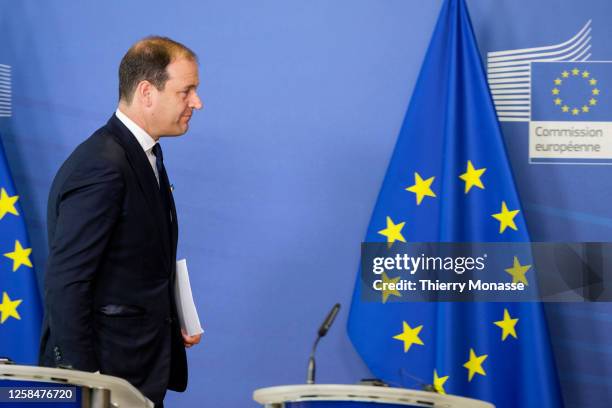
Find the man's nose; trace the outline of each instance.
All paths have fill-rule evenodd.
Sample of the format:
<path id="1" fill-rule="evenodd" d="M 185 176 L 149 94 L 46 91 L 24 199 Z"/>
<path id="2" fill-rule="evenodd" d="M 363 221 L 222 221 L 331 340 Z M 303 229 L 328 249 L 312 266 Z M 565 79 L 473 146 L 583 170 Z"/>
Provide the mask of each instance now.
<path id="1" fill-rule="evenodd" d="M 202 101 L 197 93 L 194 92 L 190 101 L 190 105 L 189 106 L 194 109 L 198 110 L 202 109 L 203 105 Z"/>

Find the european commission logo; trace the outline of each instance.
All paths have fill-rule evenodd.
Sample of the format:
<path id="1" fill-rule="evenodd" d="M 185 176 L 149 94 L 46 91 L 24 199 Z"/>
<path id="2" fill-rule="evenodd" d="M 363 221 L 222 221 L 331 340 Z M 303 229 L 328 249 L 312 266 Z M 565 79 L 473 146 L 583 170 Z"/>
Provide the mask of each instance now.
<path id="1" fill-rule="evenodd" d="M 590 65 L 565 63 L 555 66 L 535 63 L 532 68 L 535 86 L 531 93 L 536 101 L 532 115 L 532 119 L 541 117 L 542 118 L 562 120 L 568 117 L 575 119 L 595 116 L 602 111 L 601 106 L 601 91 L 598 78 L 602 78 L 608 72 L 601 72 Z M 546 82 L 549 82 L 550 92 L 546 92 Z"/>
<path id="2" fill-rule="evenodd" d="M 488 80 L 498 117 L 501 122 L 529 122 L 529 158 L 531 163 L 612 164 L 612 61 L 591 61 L 591 20 L 575 36 L 560 44 L 544 47 L 495 52 L 489 53 L 487 62 Z"/>
<path id="3" fill-rule="evenodd" d="M 8 65 L 0 64 L 0 117 L 10 117 L 12 114 L 11 102 L 12 102 L 11 75 L 11 67 Z"/>

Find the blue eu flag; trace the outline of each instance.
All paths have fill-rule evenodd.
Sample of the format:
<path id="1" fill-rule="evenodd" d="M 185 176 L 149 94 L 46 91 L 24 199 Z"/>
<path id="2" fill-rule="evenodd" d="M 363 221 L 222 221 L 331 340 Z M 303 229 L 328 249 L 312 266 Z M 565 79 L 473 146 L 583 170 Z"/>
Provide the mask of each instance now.
<path id="1" fill-rule="evenodd" d="M 367 231 L 366 242 L 528 242 L 529 237 L 472 29 L 465 0 L 446 0 L 443 5 Z M 348 333 L 355 347 L 374 375 L 392 384 L 414 387 L 424 383 L 433 385 L 438 392 L 465 396 L 492 402 L 498 407 L 562 407 L 557 377 L 542 308 L 538 303 L 402 303 L 400 291 L 382 291 L 380 302 L 364 302 L 361 296 L 361 283 L 357 279 L 348 324 Z M 531 280 L 528 262 L 515 256 L 515 262 L 508 266 L 508 279 Z M 383 274 L 382 279 L 392 281 L 400 277 Z"/>
<path id="2" fill-rule="evenodd" d="M 0 356 L 7 357 L 21 364 L 36 364 L 37 360 L 42 310 L 36 281 L 36 277 L 31 260 L 31 252 L 19 196 L 13 183 L 2 144 L 0 142 Z"/>

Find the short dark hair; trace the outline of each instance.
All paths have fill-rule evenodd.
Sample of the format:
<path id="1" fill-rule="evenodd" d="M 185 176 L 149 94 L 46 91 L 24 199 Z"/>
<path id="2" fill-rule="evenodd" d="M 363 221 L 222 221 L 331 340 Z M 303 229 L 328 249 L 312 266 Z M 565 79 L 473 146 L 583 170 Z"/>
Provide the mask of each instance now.
<path id="1" fill-rule="evenodd" d="M 159 90 L 163 90 L 165 84 L 168 79 L 167 66 L 176 59 L 183 58 L 191 59 L 197 62 L 197 57 L 195 53 L 187 47 L 180 43 L 166 37 L 154 36 L 149 36 L 135 43 L 127 52 L 122 59 L 119 68 L 119 99 L 131 104 L 134 92 L 139 82 L 144 80 L 148 81 L 152 84 Z"/>

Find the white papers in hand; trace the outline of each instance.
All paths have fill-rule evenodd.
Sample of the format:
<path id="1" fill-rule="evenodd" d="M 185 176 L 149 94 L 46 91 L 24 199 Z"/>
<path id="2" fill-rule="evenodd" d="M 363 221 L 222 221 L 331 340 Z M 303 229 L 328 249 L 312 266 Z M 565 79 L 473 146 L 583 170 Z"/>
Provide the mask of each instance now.
<path id="1" fill-rule="evenodd" d="M 187 334 L 191 336 L 203 333 L 203 332 L 193 298 L 186 261 L 184 258 L 176 262 L 176 266 L 175 299 L 177 304 L 177 311 L 181 327 Z"/>

